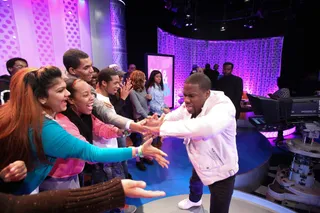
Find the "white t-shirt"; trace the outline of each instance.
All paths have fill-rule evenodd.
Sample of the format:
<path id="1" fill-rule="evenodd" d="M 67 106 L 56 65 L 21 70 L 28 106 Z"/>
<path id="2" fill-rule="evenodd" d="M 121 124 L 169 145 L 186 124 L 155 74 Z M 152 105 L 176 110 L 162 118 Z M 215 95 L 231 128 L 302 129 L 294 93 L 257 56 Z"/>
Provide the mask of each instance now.
<path id="1" fill-rule="evenodd" d="M 93 145 L 97 146 L 101 148 L 118 148 L 117 138 L 108 139 L 102 138 L 104 137 L 93 136 Z M 104 102 L 111 104 L 109 97 L 104 96 L 98 93 L 97 94 L 97 99 Z M 112 109 L 115 113 L 116 112 L 114 108 Z"/>

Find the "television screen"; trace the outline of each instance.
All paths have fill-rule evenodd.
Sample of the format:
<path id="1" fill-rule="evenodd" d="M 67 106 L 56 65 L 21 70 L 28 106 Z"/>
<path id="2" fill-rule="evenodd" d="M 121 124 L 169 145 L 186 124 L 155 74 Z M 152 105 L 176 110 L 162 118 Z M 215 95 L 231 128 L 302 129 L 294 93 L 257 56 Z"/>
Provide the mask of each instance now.
<path id="1" fill-rule="evenodd" d="M 146 59 L 147 67 L 148 73 L 147 71 L 148 78 L 153 70 L 159 70 L 162 74 L 164 86 L 165 104 L 170 108 L 174 107 L 174 99 L 173 101 L 174 95 L 174 83 L 173 85 L 174 79 L 174 56 L 172 55 L 151 54 L 146 54 Z"/>

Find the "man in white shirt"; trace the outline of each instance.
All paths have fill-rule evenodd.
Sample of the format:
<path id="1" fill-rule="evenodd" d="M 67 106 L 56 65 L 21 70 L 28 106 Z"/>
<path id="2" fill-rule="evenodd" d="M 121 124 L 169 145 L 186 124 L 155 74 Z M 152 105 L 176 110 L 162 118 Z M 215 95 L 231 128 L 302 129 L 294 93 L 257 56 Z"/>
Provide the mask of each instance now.
<path id="1" fill-rule="evenodd" d="M 196 73 L 188 77 L 185 82 L 183 91 L 184 95 L 184 103 L 177 109 L 155 121 L 156 117 L 154 117 L 147 122 L 148 127 L 150 132 L 155 135 L 177 137 L 184 138 L 184 143 L 186 147 L 189 158 L 193 166 L 192 176 L 190 180 L 190 191 L 189 198 L 179 202 L 178 206 L 182 209 L 188 209 L 194 206 L 200 206 L 202 202 L 203 185 L 208 185 L 211 194 L 210 213 L 228 213 L 234 186 L 235 176 L 239 169 L 238 162 L 238 155 L 236 145 L 236 122 L 235 117 L 236 111 L 234 106 L 230 99 L 222 92 L 216 91 L 210 91 L 211 85 L 210 79 L 205 75 L 201 73 Z"/>
<path id="2" fill-rule="evenodd" d="M 98 75 L 98 83 L 96 89 L 97 95 L 97 99 L 107 105 L 107 107 L 111 109 L 114 114 L 117 114 L 109 99 L 109 95 L 113 95 L 119 90 L 120 86 L 120 79 L 117 71 L 111 68 L 105 68 L 100 71 Z M 117 177 L 125 178 L 127 171 L 123 170 L 128 168 L 124 168 L 123 164 L 119 163 L 112 163 L 104 164 L 103 170 L 108 180 Z M 109 139 L 101 138 L 93 138 L 93 144 L 100 147 L 109 147 L 118 148 L 118 142 L 116 138 Z M 136 211 L 136 206 L 130 205 L 124 209 L 124 213 L 132 213 Z M 104 174 L 98 173 L 98 176 L 104 176 Z M 96 177 L 99 179 L 103 177 Z"/>

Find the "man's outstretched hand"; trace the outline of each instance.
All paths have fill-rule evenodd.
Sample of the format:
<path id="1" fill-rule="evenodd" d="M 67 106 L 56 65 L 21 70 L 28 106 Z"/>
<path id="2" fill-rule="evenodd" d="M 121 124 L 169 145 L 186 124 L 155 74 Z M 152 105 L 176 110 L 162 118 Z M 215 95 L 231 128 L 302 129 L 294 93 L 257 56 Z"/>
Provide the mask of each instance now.
<path id="1" fill-rule="evenodd" d="M 160 128 L 164 121 L 165 114 L 164 116 L 164 114 L 159 118 L 157 114 L 152 115 L 154 116 L 149 116 L 149 117 L 145 119 L 145 121 L 143 125 L 145 127 L 146 131 L 146 132 L 143 133 L 144 138 L 147 139 L 152 138 L 150 137 L 155 137 L 159 136 L 160 132 Z"/>

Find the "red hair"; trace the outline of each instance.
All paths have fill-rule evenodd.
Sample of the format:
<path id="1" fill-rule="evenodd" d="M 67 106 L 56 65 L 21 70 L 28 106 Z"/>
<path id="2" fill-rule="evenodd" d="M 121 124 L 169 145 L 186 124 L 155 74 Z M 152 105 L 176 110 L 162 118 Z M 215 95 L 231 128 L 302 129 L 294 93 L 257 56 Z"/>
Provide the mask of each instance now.
<path id="1" fill-rule="evenodd" d="M 133 71 L 130 75 L 130 79 L 132 83 L 133 87 L 134 90 L 139 91 L 141 92 L 145 87 L 145 83 L 146 77 L 144 73 L 145 72 L 143 72 L 139 70 L 137 70 Z"/>
<path id="2" fill-rule="evenodd" d="M 41 138 L 41 133 L 43 121 L 43 115 L 42 113 L 43 109 L 35 95 L 33 86 L 37 84 L 37 72 L 30 68 L 26 68 L 19 71 L 12 77 L 10 85 L 10 100 L 0 107 L 0 141 L 1 145 L 0 154 L 0 170 L 11 163 L 17 160 L 21 160 L 25 162 L 28 170 L 34 168 L 34 162 L 39 161 L 46 161 Z"/>

